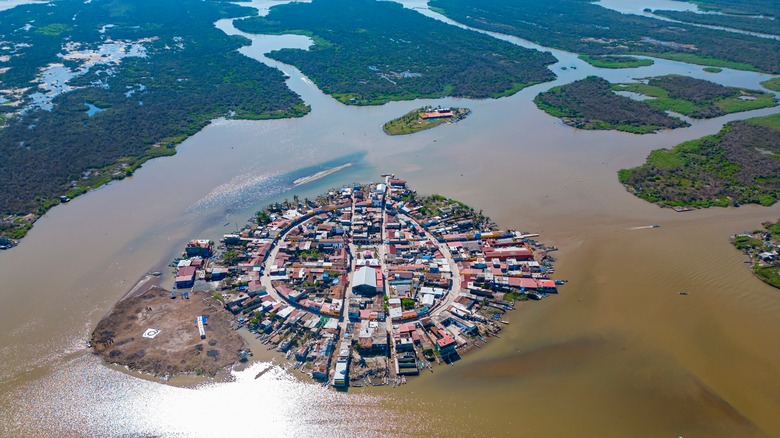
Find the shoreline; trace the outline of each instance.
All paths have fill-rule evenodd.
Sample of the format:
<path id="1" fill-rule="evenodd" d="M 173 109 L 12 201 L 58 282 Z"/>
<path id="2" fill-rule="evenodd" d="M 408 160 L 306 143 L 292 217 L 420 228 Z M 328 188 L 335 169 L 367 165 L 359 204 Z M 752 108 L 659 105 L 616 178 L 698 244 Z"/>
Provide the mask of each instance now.
<path id="1" fill-rule="evenodd" d="M 234 234 L 225 234 L 218 246 L 204 240 L 194 240 L 186 247 L 189 258 L 173 260 L 178 264 L 176 287 L 182 289 L 206 287 L 237 319 L 242 337 L 257 348 L 284 353 L 284 361 L 319 383 L 345 391 L 348 387 L 398 385 L 427 369 L 433 373 L 433 364 L 451 364 L 473 349 L 481 349 L 491 337 L 499 337 L 506 322 L 502 315 L 517 308 L 517 301 L 540 300 L 558 292 L 557 287 L 566 281 L 553 281 L 548 275 L 554 273 L 552 252 L 558 250 L 532 240 L 539 234 L 500 230 L 489 218 L 458 201 L 438 195 L 420 197 L 392 174 L 385 174 L 383 182 L 334 188 L 314 201 L 275 203 L 257 213 L 249 224 Z M 275 353 L 258 353 L 266 360 L 275 360 Z M 419 248 L 419 253 L 408 252 L 411 247 Z"/>
<path id="2" fill-rule="evenodd" d="M 102 318 L 93 331 L 88 344 L 93 354 L 100 356 L 105 362 L 137 372 L 167 380 L 193 374 L 197 375 L 216 376 L 225 369 L 233 367 L 242 357 L 247 344 L 234 331 L 228 314 L 206 292 L 196 291 L 176 297 L 174 293 L 153 285 L 142 293 L 119 300 L 109 314 Z"/>
<path id="3" fill-rule="evenodd" d="M 449 124 L 456 123 L 466 118 L 472 111 L 468 108 L 458 108 L 454 107 L 448 108 L 425 106 L 413 110 L 400 117 L 387 122 L 383 124 L 382 129 L 384 133 L 391 136 L 408 135 L 427 130 L 432 129 L 445 123 Z"/>

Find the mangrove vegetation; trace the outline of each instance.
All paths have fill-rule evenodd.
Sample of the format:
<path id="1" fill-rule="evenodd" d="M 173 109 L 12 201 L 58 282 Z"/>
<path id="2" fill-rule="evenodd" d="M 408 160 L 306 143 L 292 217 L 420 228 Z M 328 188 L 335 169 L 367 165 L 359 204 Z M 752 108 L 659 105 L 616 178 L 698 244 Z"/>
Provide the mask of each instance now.
<path id="1" fill-rule="evenodd" d="M 780 114 L 727 123 L 718 134 L 683 143 L 670 150 L 662 149 L 652 151 L 645 163 L 637 168 L 619 170 L 619 179 L 633 194 L 662 206 L 689 206 L 693 207 L 732 206 L 751 203 L 769 206 L 777 202 L 780 190 Z"/>
<path id="2" fill-rule="evenodd" d="M 253 119 L 303 116 L 310 109 L 286 87 L 284 74 L 236 52 L 249 40 L 229 36 L 213 26 L 217 19 L 255 14 L 254 10 L 225 2 L 188 0 L 130 0 L 98 1 L 62 0 L 50 3 L 20 6 L 0 13 L 0 40 L 0 81 L 3 85 L 0 109 L 7 120 L 0 131 L 0 235 L 19 238 L 29 229 L 30 223 L 54 205 L 107 182 L 131 175 L 146 159 L 173 154 L 176 145 L 218 117 Z"/>
<path id="3" fill-rule="evenodd" d="M 602 78 L 594 76 L 590 76 L 584 79 L 553 88 L 536 96 L 534 101 L 538 107 L 553 116 L 561 118 L 565 123 L 576 128 L 594 130 L 616 130 L 640 134 L 652 133 L 664 129 L 670 129 L 687 126 L 687 123 L 643 102 L 616 94 L 609 82 Z"/>
<path id="4" fill-rule="evenodd" d="M 322 91 L 346 104 L 375 105 L 390 101 L 450 96 L 476 98 L 500 97 L 512 94 L 527 86 L 554 79 L 555 75 L 546 67 L 556 61 L 550 53 L 527 49 L 489 36 L 458 28 L 424 16 L 397 3 L 371 0 L 314 0 L 310 3 L 293 3 L 274 7 L 266 17 L 255 17 L 237 22 L 236 26 L 245 32 L 269 34 L 297 33 L 311 36 L 316 43 L 309 50 L 287 49 L 271 52 L 270 57 L 296 66 L 316 83 Z"/>
<path id="5" fill-rule="evenodd" d="M 526 0 L 494 0 L 487 2 L 479 0 L 430 0 L 430 6 L 450 18 L 476 28 L 509 34 L 543 45 L 586 55 L 645 55 L 710 66 L 780 73 L 780 41 L 771 39 L 686 24 L 669 22 L 649 17 L 622 13 L 608 9 L 588 0 L 564 0 L 548 1 Z"/>

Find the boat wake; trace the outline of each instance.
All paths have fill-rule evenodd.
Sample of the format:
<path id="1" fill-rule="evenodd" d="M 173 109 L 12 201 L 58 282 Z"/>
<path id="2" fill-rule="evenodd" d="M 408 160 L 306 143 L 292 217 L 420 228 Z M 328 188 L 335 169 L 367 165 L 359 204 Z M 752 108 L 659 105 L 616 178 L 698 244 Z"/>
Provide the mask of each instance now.
<path id="1" fill-rule="evenodd" d="M 298 178 L 293 181 L 293 186 L 297 187 L 298 186 L 320 179 L 337 172 L 352 166 L 352 163 L 347 163 L 342 165 L 327 169 L 305 177 Z"/>
<path id="2" fill-rule="evenodd" d="M 651 225 L 634 227 L 629 228 L 630 231 L 646 229 L 658 228 L 661 226 L 659 225 L 653 224 L 655 225 Z"/>

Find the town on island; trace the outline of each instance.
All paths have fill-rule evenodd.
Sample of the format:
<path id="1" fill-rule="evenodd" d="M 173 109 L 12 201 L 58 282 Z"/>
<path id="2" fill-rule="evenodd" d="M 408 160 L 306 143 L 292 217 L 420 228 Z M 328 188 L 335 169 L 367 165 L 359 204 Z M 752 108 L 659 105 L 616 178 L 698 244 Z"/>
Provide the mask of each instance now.
<path id="1" fill-rule="evenodd" d="M 279 351 L 289 369 L 298 370 L 323 384 L 341 388 L 406 384 L 406 377 L 433 371 L 438 364 L 453 364 L 468 350 L 484 347 L 490 337 L 500 337 L 505 313 L 516 308 L 518 301 L 539 300 L 556 293 L 565 280 L 551 280 L 554 258 L 549 254 L 558 249 L 533 240 L 538 234 L 499 229 L 487 216 L 458 201 L 438 195 L 420 196 L 395 175 L 385 174 L 381 183 L 357 184 L 334 189 L 314 200 L 294 198 L 259 211 L 243 229 L 225 235 L 218 244 L 206 239 L 190 241 L 182 255 L 171 262 L 175 275 L 172 292 L 155 286 L 143 291 L 133 289 L 98 325 L 89 341 L 95 352 L 110 363 L 161 376 L 189 373 L 213 375 L 253 356 L 249 346 Z"/>

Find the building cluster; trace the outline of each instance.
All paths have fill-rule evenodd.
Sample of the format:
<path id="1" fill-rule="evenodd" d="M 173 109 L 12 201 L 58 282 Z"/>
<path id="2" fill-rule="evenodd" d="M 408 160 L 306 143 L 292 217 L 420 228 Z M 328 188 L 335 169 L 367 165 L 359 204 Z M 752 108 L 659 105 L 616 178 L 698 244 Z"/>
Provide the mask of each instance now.
<path id="1" fill-rule="evenodd" d="M 338 387 L 399 383 L 436 363 L 457 360 L 461 352 L 487 343 L 486 337 L 498 336 L 505 312 L 514 308 L 515 300 L 538 299 L 557 291 L 556 283 L 547 276 L 553 270 L 546 250 L 529 239 L 535 235 L 498 230 L 492 222 L 464 204 L 437 195 L 420 197 L 402 180 L 388 174 L 382 182 L 337 188 L 313 201 L 306 200 L 274 204 L 258 214 L 256 220 L 237 233 L 223 236 L 216 264 L 200 269 L 213 251 L 211 242 L 196 240 L 187 245 L 187 258 L 177 270 L 176 285 L 190 288 L 199 278 L 214 281 L 215 295 L 264 343 L 282 352 L 302 371 Z"/>

